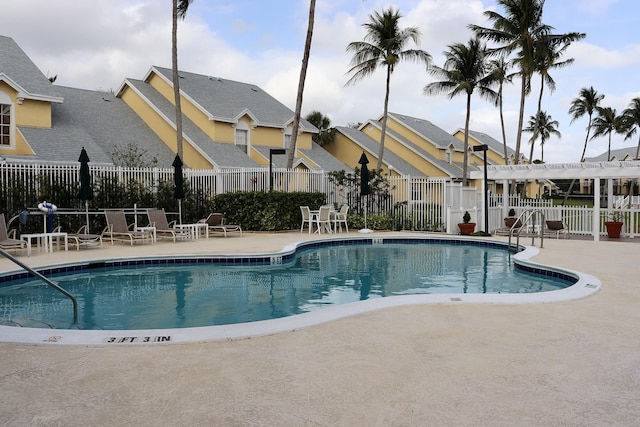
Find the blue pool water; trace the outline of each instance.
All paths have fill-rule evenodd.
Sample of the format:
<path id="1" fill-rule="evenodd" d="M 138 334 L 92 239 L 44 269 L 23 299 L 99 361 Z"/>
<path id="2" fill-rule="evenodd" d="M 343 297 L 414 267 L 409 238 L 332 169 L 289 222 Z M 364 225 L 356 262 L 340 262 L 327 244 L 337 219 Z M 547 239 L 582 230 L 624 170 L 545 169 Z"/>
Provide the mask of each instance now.
<path id="1" fill-rule="evenodd" d="M 87 264 L 77 271 L 48 275 L 58 284 L 76 296 L 79 306 L 77 324 L 73 324 L 71 301 L 38 280 L 20 279 L 0 283 L 0 324 L 41 328 L 122 330 L 179 328 L 240 323 L 284 317 L 319 309 L 325 306 L 398 295 L 434 293 L 527 293 L 557 290 L 571 285 L 576 280 L 563 274 L 540 271 L 530 272 L 514 266 L 510 252 L 495 245 L 476 245 L 417 241 L 413 242 L 374 244 L 370 242 L 334 242 L 329 245 L 313 244 L 298 250 L 291 256 L 235 259 L 182 259 L 137 261 L 135 265 L 105 267 L 103 263 Z"/>

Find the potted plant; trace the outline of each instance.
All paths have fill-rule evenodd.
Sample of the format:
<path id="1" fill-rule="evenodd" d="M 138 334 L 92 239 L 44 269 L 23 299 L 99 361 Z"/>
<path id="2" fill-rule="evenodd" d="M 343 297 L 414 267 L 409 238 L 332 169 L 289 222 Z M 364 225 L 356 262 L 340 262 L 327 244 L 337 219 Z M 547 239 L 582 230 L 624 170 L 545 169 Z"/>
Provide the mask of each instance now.
<path id="1" fill-rule="evenodd" d="M 508 211 L 508 216 L 504 218 L 504 223 L 506 228 L 511 228 L 516 221 L 517 220 L 516 216 L 516 212 L 514 208 L 510 208 L 509 213 Z"/>
<path id="2" fill-rule="evenodd" d="M 613 238 L 619 238 L 620 236 L 623 224 L 622 220 L 623 216 L 622 212 L 614 211 L 609 214 L 610 221 L 605 221 L 605 226 L 607 231 L 608 237 Z"/>
<path id="3" fill-rule="evenodd" d="M 469 235 L 473 233 L 475 229 L 476 224 L 471 222 L 471 217 L 468 211 L 465 211 L 465 212 L 462 219 L 463 219 L 463 223 L 459 223 L 458 226 L 460 230 L 460 234 L 465 235 Z"/>

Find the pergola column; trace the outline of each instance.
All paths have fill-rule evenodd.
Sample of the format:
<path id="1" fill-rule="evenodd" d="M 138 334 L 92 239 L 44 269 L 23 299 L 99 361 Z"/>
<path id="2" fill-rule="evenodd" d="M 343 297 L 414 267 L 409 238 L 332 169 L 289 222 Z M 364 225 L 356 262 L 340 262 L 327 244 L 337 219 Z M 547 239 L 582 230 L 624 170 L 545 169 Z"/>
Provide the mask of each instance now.
<path id="1" fill-rule="evenodd" d="M 600 241 L 600 235 L 599 231 L 600 225 L 600 200 L 601 196 L 600 191 L 600 178 L 595 177 L 597 178 L 593 178 L 594 188 L 594 204 L 592 224 L 593 234 L 594 241 Z"/>

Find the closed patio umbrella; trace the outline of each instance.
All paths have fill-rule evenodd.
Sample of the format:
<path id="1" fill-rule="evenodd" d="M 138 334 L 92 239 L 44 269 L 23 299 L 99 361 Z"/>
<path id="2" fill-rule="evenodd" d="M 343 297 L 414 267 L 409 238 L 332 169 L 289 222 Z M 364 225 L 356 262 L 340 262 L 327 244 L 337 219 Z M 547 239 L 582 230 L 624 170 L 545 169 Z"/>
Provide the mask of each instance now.
<path id="1" fill-rule="evenodd" d="M 85 200 L 86 220 L 87 233 L 89 233 L 89 224 L 88 201 L 93 199 L 93 189 L 91 183 L 91 176 L 88 164 L 90 160 L 88 154 L 83 146 L 80 156 L 78 160 L 80 163 L 80 188 L 77 197 L 81 200 Z"/>
<path id="2" fill-rule="evenodd" d="M 360 173 L 360 195 L 363 196 L 370 195 L 371 191 L 369 183 L 369 171 L 367 165 L 369 161 L 364 151 L 363 152 L 358 162 L 361 166 Z M 365 228 L 358 231 L 361 233 L 370 233 L 373 231 L 367 228 L 367 206 L 365 202 L 364 212 Z"/>
<path id="3" fill-rule="evenodd" d="M 174 182 L 175 186 L 174 191 L 174 198 L 178 200 L 179 214 L 179 223 L 182 224 L 181 217 L 181 200 L 185 198 L 184 187 L 184 179 L 182 167 L 183 167 L 183 163 L 178 154 L 176 154 L 175 158 L 172 164 L 174 168 Z"/>

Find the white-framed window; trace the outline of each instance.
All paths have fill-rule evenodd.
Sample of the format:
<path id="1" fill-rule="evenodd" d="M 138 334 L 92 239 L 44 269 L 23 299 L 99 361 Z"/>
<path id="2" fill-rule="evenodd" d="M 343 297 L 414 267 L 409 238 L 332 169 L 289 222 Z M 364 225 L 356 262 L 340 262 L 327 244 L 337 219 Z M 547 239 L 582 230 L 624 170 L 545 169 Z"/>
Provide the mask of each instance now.
<path id="1" fill-rule="evenodd" d="M 12 108 L 11 104 L 0 103 L 0 147 L 10 147 L 12 139 Z"/>
<path id="2" fill-rule="evenodd" d="M 4 92 L 0 91 L 0 148 L 8 148 L 13 147 L 14 143 L 15 115 L 15 110 L 11 98 Z"/>
<path id="3" fill-rule="evenodd" d="M 243 121 L 238 121 L 235 128 L 235 145 L 242 149 L 246 153 L 248 153 L 249 139 L 249 128 L 247 124 Z"/>
<path id="4" fill-rule="evenodd" d="M 291 127 L 287 127 L 284 131 L 284 147 L 287 148 L 289 147 L 291 141 L 292 129 Z"/>
<path id="5" fill-rule="evenodd" d="M 451 164 L 451 152 L 448 148 L 445 152 L 445 161 L 450 164 Z"/>

